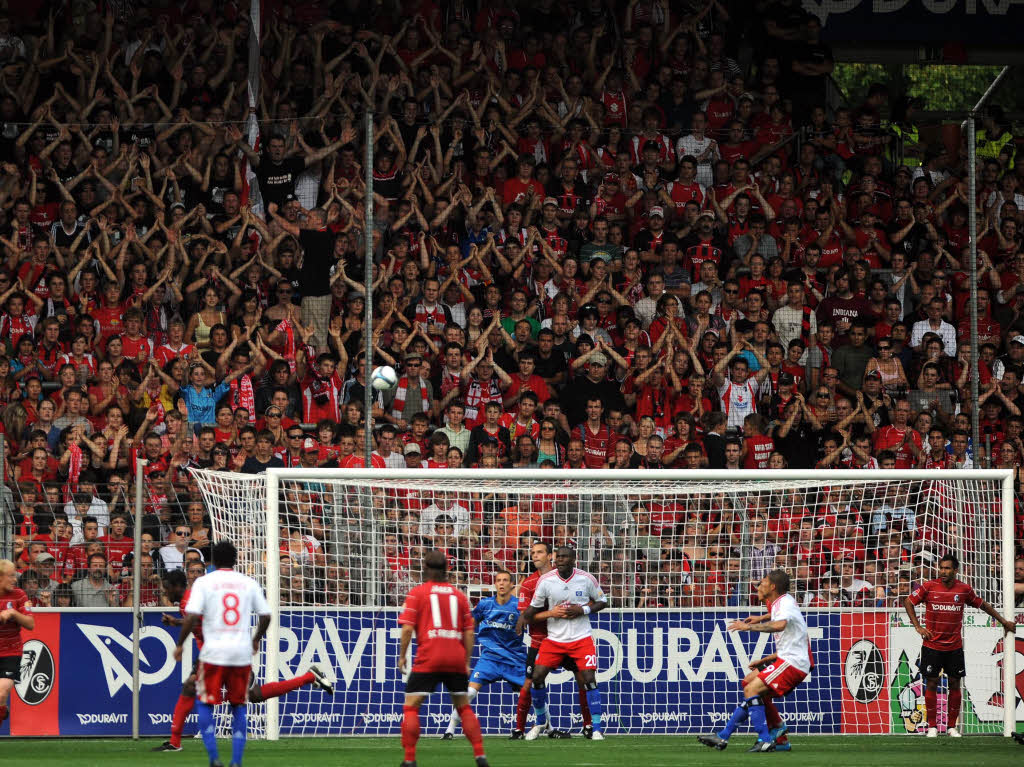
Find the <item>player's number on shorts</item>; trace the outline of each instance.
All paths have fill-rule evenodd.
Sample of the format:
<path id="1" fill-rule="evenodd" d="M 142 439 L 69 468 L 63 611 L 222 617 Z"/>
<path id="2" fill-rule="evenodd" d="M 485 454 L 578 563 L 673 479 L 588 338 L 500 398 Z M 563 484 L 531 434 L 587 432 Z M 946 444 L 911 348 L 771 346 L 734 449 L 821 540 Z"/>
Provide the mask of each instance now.
<path id="1" fill-rule="evenodd" d="M 597 666 L 597 658 L 595 654 L 589 654 L 585 656 L 584 666 L 588 668 Z"/>
<path id="2" fill-rule="evenodd" d="M 222 605 L 224 609 L 222 616 L 223 623 L 228 626 L 233 626 L 238 624 L 241 619 L 241 614 L 239 610 L 240 601 L 238 595 L 232 592 L 227 592 L 222 597 Z"/>
<path id="3" fill-rule="evenodd" d="M 430 602 L 433 626 L 436 628 L 443 628 L 441 609 L 439 597 L 437 594 L 430 594 Z M 454 594 L 448 597 L 448 602 L 451 620 L 451 627 L 455 630 L 458 626 L 458 600 Z"/>

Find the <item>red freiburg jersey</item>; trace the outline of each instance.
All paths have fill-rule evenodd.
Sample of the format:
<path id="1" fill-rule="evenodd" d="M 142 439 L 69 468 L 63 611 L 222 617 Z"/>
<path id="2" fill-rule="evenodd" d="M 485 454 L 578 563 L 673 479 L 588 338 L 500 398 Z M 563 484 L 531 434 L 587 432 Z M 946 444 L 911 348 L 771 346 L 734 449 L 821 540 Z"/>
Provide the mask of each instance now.
<path id="1" fill-rule="evenodd" d="M 540 572 L 536 571 L 524 580 L 520 587 L 518 599 L 518 608 L 521 614 L 529 607 L 541 576 Z M 529 624 L 529 633 L 531 640 L 531 647 L 539 648 L 542 642 L 547 636 L 547 626 L 546 619 Z"/>
<path id="2" fill-rule="evenodd" d="M 22 653 L 22 647 L 21 626 L 16 622 L 11 620 L 0 623 L 0 657 L 20 657 Z M 4 594 L 0 594 L 0 611 L 8 609 L 14 609 L 25 615 L 31 614 L 31 605 L 25 592 L 18 587 Z"/>
<path id="3" fill-rule="evenodd" d="M 948 589 L 940 579 L 934 579 L 921 584 L 908 598 L 915 605 L 922 603 L 926 605 L 925 626 L 932 634 L 932 638 L 924 640 L 923 646 L 934 650 L 949 651 L 960 649 L 963 645 L 962 632 L 964 606 L 980 607 L 983 601 L 968 584 L 956 579 Z"/>
<path id="4" fill-rule="evenodd" d="M 454 586 L 444 582 L 428 582 L 412 588 L 406 598 L 402 612 L 398 618 L 399 624 L 413 626 L 416 634 L 417 647 L 412 668 L 413 672 L 431 672 L 466 673 L 467 660 L 463 637 L 465 631 L 472 631 L 474 624 L 470 605 L 466 595 Z"/>

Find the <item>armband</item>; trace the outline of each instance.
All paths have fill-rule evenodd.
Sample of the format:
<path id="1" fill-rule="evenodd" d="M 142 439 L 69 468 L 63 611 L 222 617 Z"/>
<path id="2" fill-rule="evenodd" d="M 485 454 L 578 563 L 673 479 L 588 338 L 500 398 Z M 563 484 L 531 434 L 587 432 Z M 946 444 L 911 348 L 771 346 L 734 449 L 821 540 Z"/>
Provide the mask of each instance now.
<path id="1" fill-rule="evenodd" d="M 588 615 L 591 613 L 591 609 L 589 605 L 585 605 L 582 607 L 583 613 L 584 615 Z"/>

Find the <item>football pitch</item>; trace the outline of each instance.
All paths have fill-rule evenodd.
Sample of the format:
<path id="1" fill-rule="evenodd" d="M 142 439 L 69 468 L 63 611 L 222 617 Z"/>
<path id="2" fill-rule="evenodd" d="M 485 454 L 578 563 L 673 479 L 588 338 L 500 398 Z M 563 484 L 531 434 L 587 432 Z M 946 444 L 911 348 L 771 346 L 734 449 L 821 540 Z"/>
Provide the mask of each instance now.
<path id="1" fill-rule="evenodd" d="M 714 751 L 698 744 L 693 736 L 611 736 L 599 744 L 577 737 L 563 742 L 544 739 L 529 743 L 494 737 L 484 739 L 491 766 L 538 764 L 578 767 L 670 767 L 696 763 L 718 767 L 770 762 L 821 767 L 879 767 L 893 765 L 944 767 L 1020 764 L 1024 750 L 1011 739 L 990 736 L 927 740 L 922 737 L 844 736 L 793 736 L 793 750 L 785 753 L 749 754 L 744 752 L 753 742 L 753 735 L 736 735 L 725 752 Z M 160 740 L 9 740 L 0 745 L 0 756 L 5 764 L 38 767 L 107 767 L 157 765 L 183 767 L 209 764 L 201 742 L 188 738 L 181 753 L 150 753 Z M 245 753 L 244 767 L 364 767 L 399 766 L 403 754 L 397 737 L 383 738 L 324 738 L 250 742 Z M 474 767 L 469 743 L 463 738 L 444 743 L 435 736 L 419 740 L 418 767 Z M 226 765 L 230 759 L 230 741 L 221 741 L 221 759 Z"/>

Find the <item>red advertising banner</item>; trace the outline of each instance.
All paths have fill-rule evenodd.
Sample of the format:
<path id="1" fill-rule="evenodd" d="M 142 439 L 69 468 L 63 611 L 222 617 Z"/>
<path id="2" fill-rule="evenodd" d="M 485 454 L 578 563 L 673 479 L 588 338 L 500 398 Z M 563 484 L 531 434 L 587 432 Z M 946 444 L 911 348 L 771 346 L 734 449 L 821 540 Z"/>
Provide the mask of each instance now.
<path id="1" fill-rule="evenodd" d="M 886 663 L 889 641 L 889 615 L 883 612 L 869 613 L 843 613 L 840 632 L 840 656 L 842 683 L 841 731 L 845 734 L 887 733 L 890 728 L 889 693 Z"/>
<path id="2" fill-rule="evenodd" d="M 60 624 L 62 615 L 55 613 L 35 613 L 35 630 L 22 633 L 24 642 L 20 682 L 15 687 L 11 700 L 9 725 L 11 736 L 52 736 L 60 734 L 59 713 Z"/>

